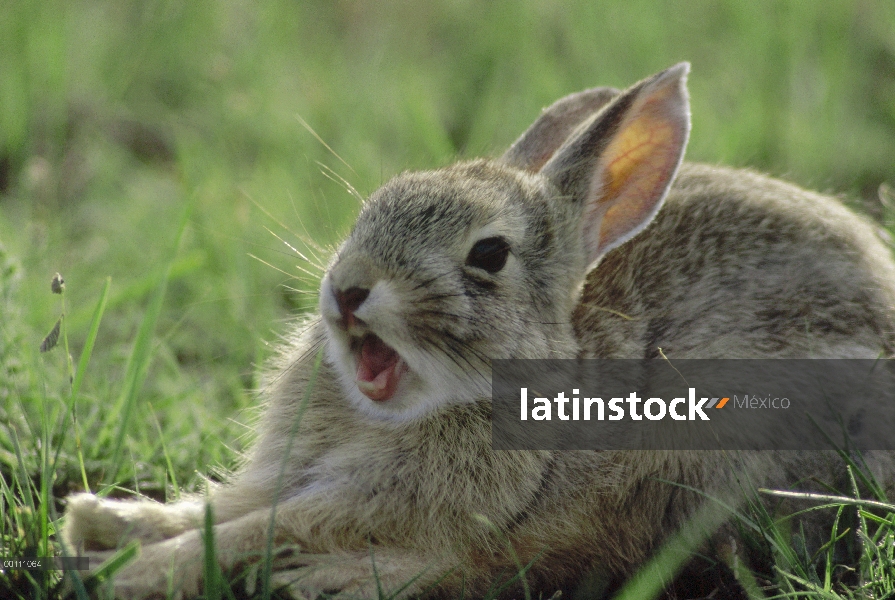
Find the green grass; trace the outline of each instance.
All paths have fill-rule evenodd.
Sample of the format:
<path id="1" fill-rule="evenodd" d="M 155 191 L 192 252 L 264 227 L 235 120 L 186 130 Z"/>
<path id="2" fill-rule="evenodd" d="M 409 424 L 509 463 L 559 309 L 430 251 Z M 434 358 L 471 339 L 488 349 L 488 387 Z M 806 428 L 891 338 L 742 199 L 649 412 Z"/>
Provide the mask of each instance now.
<path id="1" fill-rule="evenodd" d="M 76 489 L 115 492 L 135 489 L 158 498 L 200 488 L 203 477 L 236 464 L 252 418 L 257 371 L 293 315 L 312 309 L 319 267 L 353 220 L 359 204 L 340 179 L 365 195 L 400 170 L 441 166 L 457 158 L 499 153 L 551 100 L 594 84 L 622 87 L 681 60 L 690 60 L 693 122 L 689 159 L 756 167 L 813 188 L 847 193 L 872 214 L 881 212 L 875 193 L 881 183 L 895 184 L 895 3 L 884 0 L 809 2 L 592 2 L 316 2 L 12 0 L 0 12 L 0 473 L 0 532 L 6 552 L 42 555 L 51 550 L 59 498 Z M 39 345 L 63 312 L 60 297 L 49 292 L 55 271 L 66 277 L 64 332 L 72 362 L 61 348 L 40 354 Z M 54 585 L 53 577 L 31 580 L 21 573 L 0 573 L 0 586 L 26 598 Z M 299 258 L 283 241 L 301 250 L 310 260 Z"/>

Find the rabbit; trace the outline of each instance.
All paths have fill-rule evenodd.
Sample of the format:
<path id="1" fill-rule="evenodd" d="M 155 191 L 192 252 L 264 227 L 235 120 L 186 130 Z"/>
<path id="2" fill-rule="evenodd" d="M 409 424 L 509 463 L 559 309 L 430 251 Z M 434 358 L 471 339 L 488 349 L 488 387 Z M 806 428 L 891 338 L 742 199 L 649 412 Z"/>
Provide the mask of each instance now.
<path id="1" fill-rule="evenodd" d="M 686 63 L 680 63 L 623 91 L 600 87 L 565 97 L 549 107 L 499 159 L 465 161 L 434 171 L 399 174 L 367 199 L 349 236 L 335 253 L 320 284 L 319 313 L 296 325 L 267 371 L 256 441 L 241 470 L 203 497 L 172 503 L 109 500 L 85 493 L 69 497 L 62 534 L 66 547 L 100 558 L 132 538 L 142 541 L 141 554 L 114 578 L 114 592 L 121 598 L 199 594 L 202 588 L 205 504 L 212 510 L 217 561 L 224 570 L 261 562 L 272 543 L 274 580 L 297 597 L 479 597 L 572 589 L 589 573 L 606 582 L 627 578 L 669 537 L 705 506 L 707 495 L 742 499 L 745 485 L 788 486 L 812 476 L 834 478 L 836 459 L 824 453 L 675 451 L 496 451 L 492 449 L 490 360 L 501 358 L 655 358 L 875 358 L 895 355 L 895 262 L 873 226 L 834 199 L 749 171 L 682 162 L 690 128 Z M 878 452 L 867 457 L 875 475 L 891 483 L 892 453 Z"/>

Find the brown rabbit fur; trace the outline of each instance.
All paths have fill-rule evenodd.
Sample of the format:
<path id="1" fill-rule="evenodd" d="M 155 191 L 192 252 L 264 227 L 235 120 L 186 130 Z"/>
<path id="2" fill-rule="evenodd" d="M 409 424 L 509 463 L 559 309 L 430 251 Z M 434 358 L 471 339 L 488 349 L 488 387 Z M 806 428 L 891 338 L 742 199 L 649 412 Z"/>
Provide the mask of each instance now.
<path id="1" fill-rule="evenodd" d="M 686 64 L 680 64 L 621 92 L 600 87 L 558 100 L 500 159 L 465 162 L 432 172 L 401 174 L 371 196 L 321 282 L 320 314 L 299 325 L 270 369 L 256 443 L 241 471 L 203 498 L 164 505 L 146 501 L 112 501 L 85 494 L 69 498 L 63 539 L 72 548 L 101 556 L 129 539 L 142 539 L 142 555 L 115 577 L 115 594 L 125 598 L 164 594 L 168 587 L 187 597 L 201 592 L 205 502 L 213 508 L 218 562 L 226 569 L 262 561 L 271 530 L 275 547 L 290 545 L 274 559 L 275 578 L 297 596 L 314 597 L 320 591 L 367 599 L 382 594 L 479 597 L 534 560 L 524 580 L 536 594 L 572 586 L 592 570 L 607 579 L 629 575 L 706 500 L 689 487 L 724 498 L 744 497 L 751 486 L 789 486 L 812 476 L 834 482 L 842 460 L 822 453 L 667 451 L 494 451 L 491 445 L 490 358 L 658 357 L 680 358 L 841 357 L 875 358 L 895 354 L 895 263 L 872 226 L 832 199 L 747 171 L 680 163 L 689 133 Z M 890 452 L 867 456 L 875 475 L 891 485 L 893 466 Z M 503 594 L 519 595 L 519 580 Z"/>

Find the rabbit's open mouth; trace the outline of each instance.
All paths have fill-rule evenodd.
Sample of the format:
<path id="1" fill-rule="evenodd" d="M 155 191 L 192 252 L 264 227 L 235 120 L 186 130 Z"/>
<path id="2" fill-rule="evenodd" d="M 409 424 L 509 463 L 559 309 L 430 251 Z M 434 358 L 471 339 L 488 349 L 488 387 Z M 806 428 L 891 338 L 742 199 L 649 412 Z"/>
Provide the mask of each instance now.
<path id="1" fill-rule="evenodd" d="M 356 382 L 359 389 L 365 396 L 375 401 L 387 401 L 394 395 L 401 377 L 407 370 L 407 365 L 396 351 L 385 343 L 377 335 L 369 334 L 361 340 L 357 358 Z"/>

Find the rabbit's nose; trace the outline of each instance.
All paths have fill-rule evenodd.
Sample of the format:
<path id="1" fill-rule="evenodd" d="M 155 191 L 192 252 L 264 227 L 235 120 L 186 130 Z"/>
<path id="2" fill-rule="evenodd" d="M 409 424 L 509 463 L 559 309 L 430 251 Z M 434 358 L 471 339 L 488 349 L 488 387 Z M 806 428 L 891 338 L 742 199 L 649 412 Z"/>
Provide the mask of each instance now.
<path id="1" fill-rule="evenodd" d="M 365 288 L 353 287 L 346 290 L 332 289 L 343 323 L 348 330 L 355 324 L 355 317 L 354 313 L 368 297 L 370 290 Z"/>

